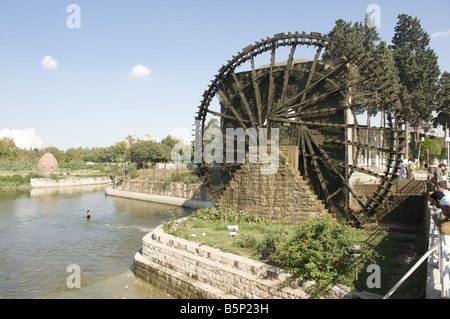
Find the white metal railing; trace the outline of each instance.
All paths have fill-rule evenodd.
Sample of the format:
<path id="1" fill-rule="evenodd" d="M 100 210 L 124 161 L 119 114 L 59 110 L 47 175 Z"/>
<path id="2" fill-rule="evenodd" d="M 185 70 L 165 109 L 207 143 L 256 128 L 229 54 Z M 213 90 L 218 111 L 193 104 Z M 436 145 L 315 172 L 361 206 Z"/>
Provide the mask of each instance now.
<path id="1" fill-rule="evenodd" d="M 438 239 L 430 248 L 399 281 L 382 299 L 388 299 L 419 266 L 436 250 L 438 250 L 439 257 L 439 261 L 438 261 L 440 273 L 441 293 L 441 297 L 450 297 L 450 236 L 439 233 Z"/>
<path id="2" fill-rule="evenodd" d="M 439 268 L 440 272 L 441 290 L 441 297 L 450 297 L 450 236 L 441 234 L 439 236 Z"/>

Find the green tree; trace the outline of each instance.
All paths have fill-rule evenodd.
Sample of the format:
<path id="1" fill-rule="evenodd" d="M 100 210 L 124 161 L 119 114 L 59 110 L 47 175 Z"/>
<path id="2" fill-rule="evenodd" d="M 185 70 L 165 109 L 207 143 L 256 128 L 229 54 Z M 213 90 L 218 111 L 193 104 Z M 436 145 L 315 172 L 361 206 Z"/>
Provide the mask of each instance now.
<path id="1" fill-rule="evenodd" d="M 169 162 L 171 159 L 171 148 L 170 148 L 166 145 L 158 143 L 156 143 L 156 149 L 154 153 L 152 155 L 152 162 Z"/>
<path id="2" fill-rule="evenodd" d="M 175 138 L 170 135 L 169 135 L 161 141 L 161 144 L 166 145 L 171 149 L 179 142 L 180 142 L 180 140 Z"/>
<path id="3" fill-rule="evenodd" d="M 326 35 L 329 37 L 346 41 L 351 43 L 364 52 L 368 59 L 377 59 L 389 60 L 389 54 L 385 43 L 378 44 L 381 38 L 376 30 L 376 26 L 371 23 L 367 14 L 363 22 L 356 22 L 353 24 L 340 19 L 335 22 L 335 27 Z M 380 110 L 376 104 L 371 102 L 376 98 L 374 94 L 368 95 L 363 93 L 372 92 L 376 94 L 377 88 L 370 87 L 370 82 L 364 82 L 352 87 L 352 104 L 362 104 L 363 106 L 356 110 L 356 114 L 366 114 L 366 126 L 370 127 L 371 116 L 375 116 L 380 111 L 384 112 L 384 110 Z M 339 54 L 327 48 L 322 56 L 322 60 L 337 60 L 342 58 Z M 364 70 L 360 70 L 356 64 L 352 69 L 351 76 L 355 77 L 364 76 Z M 369 142 L 369 135 L 368 131 L 365 138 L 367 145 Z M 365 155 L 366 161 L 369 157 L 369 151 L 367 148 Z"/>
<path id="4" fill-rule="evenodd" d="M 137 142 L 131 145 L 130 146 L 129 150 L 130 154 L 130 160 L 133 162 L 137 163 L 139 167 L 144 167 L 144 164 L 151 161 L 152 159 L 151 155 L 152 153 L 152 148 L 154 148 L 156 143 L 148 141 L 137 141 Z"/>
<path id="5" fill-rule="evenodd" d="M 19 153 L 19 149 L 12 138 L 3 138 L 1 139 L 0 140 L 0 158 L 7 159 L 15 159 L 18 157 Z"/>
<path id="6" fill-rule="evenodd" d="M 88 153 L 89 152 L 87 149 L 87 152 L 82 149 L 77 149 L 71 148 L 65 151 L 65 162 L 68 163 L 73 160 L 84 160 L 84 158 Z"/>
<path id="7" fill-rule="evenodd" d="M 131 144 L 130 145 L 134 143 L 134 139 L 133 136 L 129 135 L 124 139 L 129 143 L 127 144 Z"/>
<path id="8" fill-rule="evenodd" d="M 125 175 L 125 172 L 124 163 L 127 150 L 127 144 L 125 141 L 121 141 L 116 143 L 113 148 L 119 159 L 121 163 L 122 169 L 122 175 Z"/>
<path id="9" fill-rule="evenodd" d="M 85 163 L 80 159 L 73 159 L 69 161 L 67 165 L 71 170 L 80 170 L 85 168 Z"/>
<path id="10" fill-rule="evenodd" d="M 105 147 L 96 147 L 98 148 L 94 148 L 91 153 L 88 157 L 88 161 L 96 162 L 97 163 L 103 163 L 112 161 L 108 159 L 107 151 Z"/>
<path id="11" fill-rule="evenodd" d="M 333 28 L 327 35 L 328 37 L 343 40 L 353 44 L 364 52 L 368 59 L 377 59 L 381 57 L 386 60 L 388 59 L 388 55 L 385 49 L 384 51 L 382 46 L 386 47 L 384 41 L 381 47 L 378 48 L 378 43 L 381 39 L 374 25 L 367 22 L 371 19 L 366 15 L 363 22 L 347 22 L 341 19 L 336 20 Z M 360 114 L 366 112 L 367 116 L 367 125 L 370 126 L 370 116 L 375 116 L 379 110 L 375 108 L 373 103 L 365 103 L 364 98 L 360 97 L 358 102 L 365 106 L 356 112 Z M 338 60 L 342 58 L 339 54 L 329 49 L 326 49 L 322 56 L 322 60 Z M 369 90 L 374 91 L 374 89 L 366 87 L 366 84 L 362 84 L 358 87 L 353 87 L 353 94 L 358 93 L 357 90 Z M 354 67 L 354 71 L 357 75 L 358 70 Z M 356 104 L 356 97 L 354 97 L 355 103 Z"/>
<path id="12" fill-rule="evenodd" d="M 347 41 L 362 49 L 370 58 L 374 57 L 375 50 L 377 42 L 381 40 L 375 26 L 367 22 L 368 17 L 367 14 L 363 22 L 355 22 L 352 26 L 352 22 L 347 22 L 342 19 L 335 20 L 335 25 L 331 31 L 326 35 L 331 38 L 335 38 Z M 342 58 L 339 54 L 326 48 L 322 56 L 322 60 L 338 60 Z"/>
<path id="13" fill-rule="evenodd" d="M 445 136 L 447 137 L 447 128 L 449 128 L 450 120 L 450 73 L 446 71 L 440 76 L 437 98 L 437 109 L 438 113 L 436 117 L 434 118 L 433 123 L 435 127 L 441 125 L 444 129 Z"/>
<path id="14" fill-rule="evenodd" d="M 406 130 L 410 123 L 417 128 L 422 123 L 429 122 L 432 118 L 432 111 L 436 109 L 435 103 L 438 87 L 437 83 L 440 72 L 437 60 L 437 56 L 429 46 L 430 39 L 428 34 L 423 29 L 420 23 L 420 19 L 404 14 L 400 14 L 396 25 L 391 48 L 393 52 L 396 68 L 397 66 L 400 82 L 400 96 L 403 106 L 403 115 L 406 121 Z"/>
<path id="15" fill-rule="evenodd" d="M 431 139 L 424 139 L 426 140 L 420 142 L 420 150 L 421 148 L 420 159 L 423 161 L 427 161 L 429 155 L 429 160 L 431 161 L 436 158 L 440 158 L 441 156 L 441 148 L 437 142 L 435 140 Z M 416 147 L 414 151 L 414 156 L 418 158 L 418 153 L 419 147 Z"/>
<path id="16" fill-rule="evenodd" d="M 106 148 L 105 149 L 104 154 L 106 158 L 106 161 L 112 163 L 110 162 L 114 162 L 116 160 L 117 154 L 115 146 L 110 146 Z"/>

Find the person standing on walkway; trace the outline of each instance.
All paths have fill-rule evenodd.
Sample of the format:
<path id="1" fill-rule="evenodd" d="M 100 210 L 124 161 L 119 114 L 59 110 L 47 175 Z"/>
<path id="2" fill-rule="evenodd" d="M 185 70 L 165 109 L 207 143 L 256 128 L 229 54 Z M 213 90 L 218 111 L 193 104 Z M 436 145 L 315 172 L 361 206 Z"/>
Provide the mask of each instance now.
<path id="1" fill-rule="evenodd" d="M 450 197 L 448 196 L 444 196 L 444 197 L 440 199 L 441 212 L 438 217 L 435 221 L 441 234 L 448 235 L 450 235 Z"/>
<path id="2" fill-rule="evenodd" d="M 443 163 L 441 163 L 435 170 L 433 178 L 435 179 L 433 181 L 435 185 L 439 182 L 444 180 L 444 172 L 446 169 L 446 165 Z"/>

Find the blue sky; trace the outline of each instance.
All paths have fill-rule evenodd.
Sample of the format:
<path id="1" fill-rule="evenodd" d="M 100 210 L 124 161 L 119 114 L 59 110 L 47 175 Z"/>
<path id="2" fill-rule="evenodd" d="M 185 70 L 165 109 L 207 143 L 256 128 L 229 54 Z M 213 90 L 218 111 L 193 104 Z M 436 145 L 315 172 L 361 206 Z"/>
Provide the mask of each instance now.
<path id="1" fill-rule="evenodd" d="M 438 55 L 441 71 L 450 71 L 450 0 L 410 1 L 344 1 L 326 0 L 318 1 L 264 0 L 216 1 L 212 0 L 156 1 L 128 1 L 62 0 L 46 1 L 0 0 L 0 128 L 22 129 L 34 128 L 46 145 L 61 148 L 110 146 L 130 135 L 152 135 L 162 138 L 180 129 L 190 130 L 203 93 L 219 68 L 233 55 L 249 44 L 276 33 L 301 31 L 327 33 L 339 18 L 354 22 L 363 20 L 368 5 L 377 4 L 380 9 L 381 27 L 377 30 L 384 41 L 391 43 L 398 14 L 405 13 L 420 18 L 423 29 L 432 37 L 430 45 Z M 65 11 L 70 4 L 77 4 L 80 9 L 80 28 L 68 28 L 66 20 L 73 13 Z M 43 66 L 40 62 L 48 55 L 50 63 Z M 134 75 L 132 69 L 140 65 Z"/>

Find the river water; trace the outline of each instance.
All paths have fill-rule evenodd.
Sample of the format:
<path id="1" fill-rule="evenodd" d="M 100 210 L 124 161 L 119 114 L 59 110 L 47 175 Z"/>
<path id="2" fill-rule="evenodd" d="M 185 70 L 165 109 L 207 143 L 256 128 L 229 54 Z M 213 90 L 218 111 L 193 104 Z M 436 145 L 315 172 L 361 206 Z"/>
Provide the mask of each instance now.
<path id="1" fill-rule="evenodd" d="M 134 255 L 142 246 L 142 237 L 169 218 L 184 216 L 192 212 L 192 209 L 109 196 L 105 195 L 104 186 L 80 186 L 74 187 L 35 189 L 23 191 L 0 190 L 0 298 L 171 298 L 168 295 L 134 276 L 132 270 Z M 81 288 L 70 288 L 67 283 L 69 277 L 76 273 L 73 269 L 68 268 L 71 264 L 79 268 L 81 276 Z M 88 208 L 91 212 L 91 219 L 85 218 Z"/>

